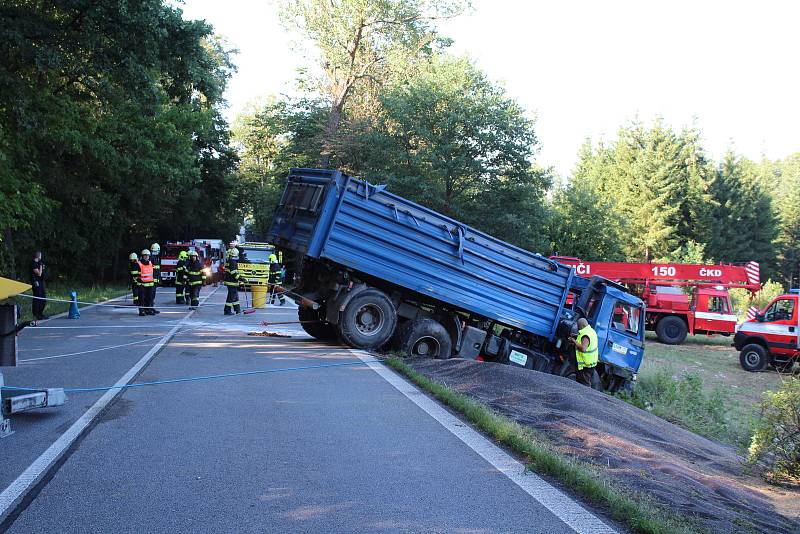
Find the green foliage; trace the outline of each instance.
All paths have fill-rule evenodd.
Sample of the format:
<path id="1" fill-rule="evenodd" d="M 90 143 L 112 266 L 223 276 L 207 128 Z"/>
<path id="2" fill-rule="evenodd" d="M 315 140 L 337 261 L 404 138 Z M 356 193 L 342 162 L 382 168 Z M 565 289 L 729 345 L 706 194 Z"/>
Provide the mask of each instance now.
<path id="1" fill-rule="evenodd" d="M 233 69 L 226 50 L 205 22 L 182 20 L 181 12 L 157 0 L 138 2 L 80 2 L 65 0 L 44 3 L 13 0 L 0 6 L 0 25 L 3 35 L 0 46 L 0 162 L 3 192 L 14 191 L 0 203 L 0 216 L 5 230 L 3 267 L 12 269 L 35 248 L 44 249 L 54 274 L 102 278 L 129 250 L 149 241 L 190 237 L 194 232 L 232 232 L 226 202 L 232 188 L 230 175 L 237 158 L 228 146 L 227 128 L 218 111 L 226 81 Z"/>
<path id="2" fill-rule="evenodd" d="M 700 435 L 725 441 L 741 442 L 742 436 L 730 436 L 729 421 L 730 417 L 724 392 L 718 387 L 708 392 L 703 389 L 703 381 L 699 374 L 691 372 L 677 379 L 669 369 L 662 369 L 653 375 L 641 377 L 632 393 L 626 393 L 619 395 L 622 399 L 638 407 Z"/>
<path id="3" fill-rule="evenodd" d="M 690 243 L 705 243 L 709 217 L 709 206 L 713 204 L 708 191 L 712 170 L 699 144 L 697 131 L 687 130 L 677 134 L 658 121 L 649 129 L 638 123 L 619 131 L 616 141 L 610 145 L 599 144 L 594 148 L 589 142 L 581 149 L 579 162 L 574 173 L 573 182 L 598 196 L 605 210 L 613 210 L 620 223 L 611 222 L 613 231 L 619 235 L 625 258 L 631 261 L 667 260 L 686 255 Z"/>
<path id="4" fill-rule="evenodd" d="M 748 309 L 752 306 L 756 306 L 759 310 L 763 310 L 774 298 L 784 293 L 784 289 L 781 283 L 768 280 L 761 285 L 761 288 L 754 298 L 748 290 L 736 288 L 729 290 L 732 302 L 734 313 L 742 320 L 746 318 Z"/>
<path id="5" fill-rule="evenodd" d="M 610 201 L 604 199 L 595 191 L 574 181 L 567 188 L 556 191 L 553 196 L 550 226 L 551 250 L 560 255 L 577 257 L 584 260 L 620 261 L 624 259 L 621 232 L 623 221 Z"/>
<path id="6" fill-rule="evenodd" d="M 760 464 L 764 466 L 764 475 L 768 481 L 783 483 L 800 483 L 800 378 L 790 378 L 785 381 L 779 390 L 765 392 L 759 406 L 760 410 L 748 452 L 748 462 L 752 465 Z"/>
<path id="7" fill-rule="evenodd" d="M 447 43 L 439 37 L 433 24 L 434 20 L 453 17 L 464 11 L 466 4 L 461 0 L 344 0 L 333 2 L 325 0 L 289 0 L 282 3 L 282 17 L 286 26 L 297 31 L 315 46 L 324 75 L 319 82 L 319 92 L 326 97 L 330 105 L 321 146 L 320 166 L 328 168 L 335 146 L 341 141 L 338 136 L 341 120 L 347 104 L 365 84 L 375 86 L 387 81 L 393 72 L 391 66 L 406 64 L 415 57 L 430 52 L 439 46 Z"/>
<path id="8" fill-rule="evenodd" d="M 773 202 L 777 208 L 780 225 L 778 239 L 780 270 L 785 284 L 789 287 L 800 288 L 800 154 L 794 154 L 784 160 L 777 162 L 772 166 L 774 170 L 770 174 L 774 176 L 772 188 L 773 194 Z"/>
<path id="9" fill-rule="evenodd" d="M 751 162 L 728 151 L 719 167 L 711 188 L 715 200 L 713 232 L 707 248 L 710 257 L 717 261 L 742 262 L 753 260 L 760 263 L 762 276 L 769 277 L 775 274 L 776 254 L 774 243 L 777 236 L 778 226 L 771 199 L 758 179 L 758 168 Z"/>
<path id="10" fill-rule="evenodd" d="M 551 182 L 549 172 L 531 166 L 530 161 L 535 153 L 537 141 L 532 122 L 517 103 L 506 96 L 503 89 L 494 84 L 465 58 L 437 55 L 419 69 L 415 77 L 381 95 L 382 112 L 377 125 L 362 137 L 362 173 L 365 177 L 389 183 L 393 191 L 504 239 L 529 248 L 547 247 L 544 232 L 546 217 L 543 201 L 544 192 Z"/>

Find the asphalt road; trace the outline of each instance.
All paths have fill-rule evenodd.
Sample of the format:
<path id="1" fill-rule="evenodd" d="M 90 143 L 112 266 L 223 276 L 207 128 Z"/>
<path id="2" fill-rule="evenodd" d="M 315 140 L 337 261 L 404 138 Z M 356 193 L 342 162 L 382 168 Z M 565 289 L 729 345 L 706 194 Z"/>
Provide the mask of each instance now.
<path id="1" fill-rule="evenodd" d="M 570 532 L 570 528 L 368 367 L 359 365 L 297 370 L 127 389 L 69 453 L 64 462 L 8 527 L 10 532 L 362 532 Z M 267 308 L 250 315 L 222 318 L 223 290 L 219 290 L 136 378 L 135 383 L 260 370 L 308 367 L 359 361 L 346 348 L 314 342 L 295 326 L 260 327 L 260 321 L 295 320 L 295 309 Z M 153 318 L 140 318 L 129 311 L 99 308 L 84 312 L 79 324 L 100 329 L 30 329 L 20 338 L 21 358 L 39 358 L 163 336 L 186 313 L 163 314 Z M 37 361 L 4 372 L 8 384 L 95 386 L 114 384 L 155 342 L 118 349 Z M 100 393 L 74 393 L 66 406 L 12 420 L 17 433 L 4 440 L 0 484 L 7 485 L 98 397 Z M 291 335 L 285 338 L 248 336 L 249 332 L 266 330 Z M 45 324 L 71 326 L 78 321 L 56 320 Z M 151 328 L 110 328 L 148 323 Z M 168 304 L 166 290 L 159 299 Z"/>

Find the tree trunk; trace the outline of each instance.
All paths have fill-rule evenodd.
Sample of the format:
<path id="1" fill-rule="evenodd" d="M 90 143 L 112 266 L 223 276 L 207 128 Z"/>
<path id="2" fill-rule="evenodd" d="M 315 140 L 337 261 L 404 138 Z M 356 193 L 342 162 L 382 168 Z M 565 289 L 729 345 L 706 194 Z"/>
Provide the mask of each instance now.
<path id="1" fill-rule="evenodd" d="M 328 169 L 330 165 L 330 161 L 333 150 L 334 143 L 339 127 L 344 103 L 342 99 L 338 99 L 332 108 L 326 124 L 321 152 L 320 154 L 319 163 L 320 168 Z"/>

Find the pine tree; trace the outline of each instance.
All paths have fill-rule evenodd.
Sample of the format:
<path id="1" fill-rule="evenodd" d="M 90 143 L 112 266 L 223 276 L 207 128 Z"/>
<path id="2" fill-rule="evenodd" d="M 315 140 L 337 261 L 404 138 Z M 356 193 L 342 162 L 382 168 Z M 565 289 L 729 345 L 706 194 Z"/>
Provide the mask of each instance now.
<path id="1" fill-rule="evenodd" d="M 717 171 L 717 175 L 711 189 L 716 205 L 714 212 L 713 234 L 708 247 L 708 254 L 717 261 L 743 262 L 753 260 L 761 264 L 762 278 L 766 279 L 776 274 L 776 253 L 775 242 L 778 232 L 777 219 L 774 212 L 771 199 L 759 181 L 756 165 L 730 151 L 724 157 Z"/>

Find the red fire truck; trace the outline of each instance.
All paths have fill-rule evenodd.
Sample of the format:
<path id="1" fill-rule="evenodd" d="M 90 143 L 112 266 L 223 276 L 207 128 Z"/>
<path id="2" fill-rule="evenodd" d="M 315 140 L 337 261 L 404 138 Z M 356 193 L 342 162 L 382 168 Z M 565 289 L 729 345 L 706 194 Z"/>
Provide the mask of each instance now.
<path id="1" fill-rule="evenodd" d="M 753 261 L 743 265 L 725 264 L 714 265 L 607 262 L 586 262 L 574 257 L 555 256 L 551 258 L 562 263 L 575 266 L 577 274 L 588 278 L 597 275 L 626 285 L 646 303 L 646 329 L 655 331 L 660 341 L 667 344 L 681 344 L 688 334 L 715 334 L 730 335 L 736 332 L 737 318 L 733 311 L 728 288 L 744 288 L 755 294 L 760 288 L 760 277 L 759 264 Z"/>
<path id="2" fill-rule="evenodd" d="M 762 311 L 753 318 L 739 325 L 734 338 L 734 347 L 740 351 L 740 364 L 746 371 L 760 371 L 771 365 L 780 371 L 789 372 L 800 356 L 800 289 L 793 289 L 787 294 L 777 297 Z"/>
<path id="3" fill-rule="evenodd" d="M 175 281 L 175 270 L 178 260 L 179 253 L 183 250 L 187 252 L 192 249 L 196 250 L 203 264 L 204 262 L 207 279 L 211 281 L 211 259 L 206 248 L 199 246 L 193 242 L 167 242 L 162 250 L 161 259 L 161 281 L 163 285 L 172 285 Z"/>

